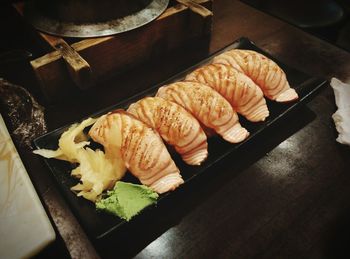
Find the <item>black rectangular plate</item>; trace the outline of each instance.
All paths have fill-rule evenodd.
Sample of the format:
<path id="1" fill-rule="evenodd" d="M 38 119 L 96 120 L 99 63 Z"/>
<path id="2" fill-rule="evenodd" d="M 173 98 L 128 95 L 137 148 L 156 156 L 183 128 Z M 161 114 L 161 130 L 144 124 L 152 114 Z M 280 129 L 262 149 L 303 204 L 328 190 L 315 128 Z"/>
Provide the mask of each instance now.
<path id="1" fill-rule="evenodd" d="M 207 171 L 207 169 L 252 139 L 259 137 L 259 134 L 272 125 L 281 118 L 304 103 L 310 96 L 327 83 L 324 79 L 312 77 L 302 72 L 288 66 L 280 62 L 258 47 L 247 38 L 241 38 L 223 49 L 215 53 L 206 59 L 190 68 L 178 74 L 166 81 L 120 103 L 91 115 L 93 117 L 98 116 L 117 108 L 126 108 L 129 104 L 138 100 L 145 96 L 150 96 L 154 95 L 160 86 L 175 81 L 183 79 L 188 73 L 202 65 L 210 62 L 212 58 L 226 50 L 235 48 L 255 50 L 273 59 L 285 72 L 291 86 L 296 89 L 300 97 L 298 101 L 288 104 L 284 104 L 267 101 L 268 106 L 270 111 L 270 115 L 266 121 L 258 123 L 251 123 L 241 118 L 240 119 L 242 126 L 246 127 L 250 133 L 249 138 L 238 144 L 230 144 L 217 137 L 212 137 L 208 140 L 209 150 L 209 158 L 200 166 L 189 166 L 184 164 L 176 154 L 171 154 L 180 170 L 186 185 L 190 180 Z M 89 235 L 94 238 L 99 239 L 111 232 L 116 230 L 126 222 L 114 216 L 101 212 L 96 211 L 94 204 L 82 198 L 77 197 L 70 189 L 73 185 L 77 184 L 77 180 L 70 176 L 72 166 L 67 162 L 51 159 L 44 159 L 57 182 L 64 196 L 67 200 L 78 219 Z M 69 126 L 68 125 L 46 134 L 34 140 L 34 144 L 36 148 L 56 149 L 59 137 Z M 168 193 L 160 197 L 159 202 L 167 202 L 167 196 L 172 194 Z"/>

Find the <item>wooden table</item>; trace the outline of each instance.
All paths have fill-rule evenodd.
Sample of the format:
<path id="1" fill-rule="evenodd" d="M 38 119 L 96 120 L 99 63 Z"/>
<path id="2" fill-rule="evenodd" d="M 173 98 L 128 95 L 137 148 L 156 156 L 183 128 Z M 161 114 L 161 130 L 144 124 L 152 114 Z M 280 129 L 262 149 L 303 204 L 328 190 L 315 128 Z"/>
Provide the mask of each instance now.
<path id="1" fill-rule="evenodd" d="M 292 114 L 252 142 L 244 146 L 239 153 L 229 157 L 174 195 L 165 203 L 160 205 L 152 215 L 138 220 L 101 244 L 89 239 L 60 193 L 47 168 L 43 165 L 42 160 L 22 148 L 20 152 L 32 180 L 55 226 L 58 236 L 57 241 L 42 252 L 38 257 L 54 256 L 80 258 L 111 257 L 168 258 L 334 258 L 343 253 L 350 255 L 347 239 L 350 234 L 350 149 L 337 143 L 335 139 L 337 135 L 331 116 L 336 110 L 332 88 L 327 86 L 303 108 Z M 101 82 L 98 88 L 54 105 L 44 103 L 49 130 L 71 123 L 134 94 L 167 78 L 243 36 L 250 38 L 260 47 L 285 63 L 313 76 L 350 80 L 350 53 L 340 49 L 237 1 L 221 0 L 214 2 L 214 20 L 211 40 L 201 46 L 189 46 L 169 54 L 162 60 L 154 60 L 108 82 Z M 27 81 L 29 86 L 35 83 Z"/>

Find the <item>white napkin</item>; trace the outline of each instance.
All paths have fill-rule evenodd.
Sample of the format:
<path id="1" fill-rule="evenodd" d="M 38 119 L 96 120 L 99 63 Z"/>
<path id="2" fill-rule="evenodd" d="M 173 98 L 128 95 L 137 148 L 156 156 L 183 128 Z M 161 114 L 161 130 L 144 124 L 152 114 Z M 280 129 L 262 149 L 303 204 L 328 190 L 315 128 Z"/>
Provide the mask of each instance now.
<path id="1" fill-rule="evenodd" d="M 330 84 L 334 91 L 335 98 L 335 102 L 338 108 L 338 109 L 332 116 L 335 123 L 336 128 L 339 134 L 336 141 L 342 144 L 350 145 L 350 84 L 343 83 L 343 82 L 335 78 L 332 78 Z"/>

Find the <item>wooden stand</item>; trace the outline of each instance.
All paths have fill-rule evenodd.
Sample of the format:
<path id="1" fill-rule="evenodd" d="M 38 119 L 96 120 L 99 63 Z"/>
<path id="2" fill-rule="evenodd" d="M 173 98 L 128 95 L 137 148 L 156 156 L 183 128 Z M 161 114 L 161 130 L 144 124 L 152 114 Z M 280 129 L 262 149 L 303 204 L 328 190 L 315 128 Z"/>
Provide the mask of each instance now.
<path id="1" fill-rule="evenodd" d="M 134 66 L 141 63 L 154 56 L 178 47 L 194 39 L 206 36 L 211 33 L 212 15 L 212 4 L 211 0 L 178 0 L 169 6 L 165 12 L 154 21 L 137 29 L 127 32 L 107 37 L 85 39 L 69 45 L 64 39 L 38 32 L 38 37 L 53 50 L 49 53 L 30 62 L 36 75 L 42 90 L 48 101 L 53 101 L 67 93 L 73 88 L 79 87 L 80 89 L 84 89 L 95 86 L 98 81 L 105 80 L 113 75 L 124 72 Z M 17 7 L 18 10 L 22 9 Z"/>

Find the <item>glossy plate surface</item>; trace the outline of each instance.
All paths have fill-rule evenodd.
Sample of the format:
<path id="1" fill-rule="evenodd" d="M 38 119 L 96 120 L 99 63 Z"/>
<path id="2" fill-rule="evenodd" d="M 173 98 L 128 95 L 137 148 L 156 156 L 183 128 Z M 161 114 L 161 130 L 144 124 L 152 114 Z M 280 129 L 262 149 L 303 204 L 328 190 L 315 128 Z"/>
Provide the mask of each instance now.
<path id="1" fill-rule="evenodd" d="M 185 182 L 181 189 L 192 179 L 204 173 L 210 173 L 214 169 L 217 162 L 236 151 L 243 145 L 254 138 L 258 138 L 261 133 L 304 103 L 318 90 L 328 82 L 324 79 L 312 77 L 302 72 L 288 66 L 280 62 L 266 53 L 249 40 L 245 38 L 241 38 L 230 45 L 190 68 L 178 74 L 166 81 L 124 101 L 90 116 L 92 117 L 101 115 L 111 110 L 118 108 L 127 108 L 129 104 L 138 100 L 145 96 L 150 96 L 154 95 L 159 87 L 166 84 L 183 79 L 188 73 L 202 65 L 210 62 L 212 58 L 226 50 L 235 48 L 255 50 L 273 59 L 285 72 L 291 87 L 295 88 L 299 95 L 299 100 L 288 104 L 284 104 L 266 101 L 270 111 L 270 115 L 265 122 L 255 123 L 249 122 L 240 117 L 241 125 L 247 128 L 250 133 L 249 138 L 238 144 L 230 144 L 217 137 L 212 137 L 208 139 L 209 151 L 209 155 L 207 160 L 199 167 L 185 165 L 176 154 L 172 154 L 175 162 L 179 168 Z M 103 237 L 112 231 L 116 230 L 126 222 L 116 217 L 96 211 L 94 205 L 90 202 L 82 198 L 78 198 L 70 189 L 78 181 L 70 176 L 71 164 L 53 159 L 45 159 L 45 161 L 61 189 L 62 193 L 68 201 L 71 207 L 89 235 L 98 239 Z M 70 125 L 67 125 L 38 138 L 34 142 L 36 148 L 43 148 L 56 149 L 58 140 L 60 136 Z M 168 193 L 160 197 L 159 202 L 167 202 L 167 196 L 176 194 L 176 190 L 172 193 Z M 130 177 L 129 181 L 136 181 Z M 156 207 L 152 213 L 156 213 Z"/>

